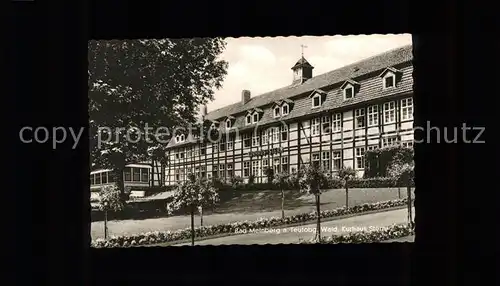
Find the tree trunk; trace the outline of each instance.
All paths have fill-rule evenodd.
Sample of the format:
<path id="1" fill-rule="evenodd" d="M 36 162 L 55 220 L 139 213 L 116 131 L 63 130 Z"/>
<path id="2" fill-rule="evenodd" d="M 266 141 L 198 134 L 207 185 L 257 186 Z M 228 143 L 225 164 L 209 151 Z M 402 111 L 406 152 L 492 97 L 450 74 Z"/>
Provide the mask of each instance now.
<path id="1" fill-rule="evenodd" d="M 345 204 L 347 209 L 349 206 L 348 200 L 349 201 L 348 199 L 349 197 L 348 193 L 349 195 L 348 188 L 347 186 L 346 189 L 346 197 Z"/>
<path id="2" fill-rule="evenodd" d="M 107 241 L 108 235 L 107 220 L 108 220 L 107 215 L 107 211 L 104 211 L 104 236 Z"/>
<path id="3" fill-rule="evenodd" d="M 160 169 L 159 165 L 160 165 L 159 161 L 155 161 L 156 175 L 157 173 L 158 181 L 158 186 L 161 186 L 161 184 L 159 179 L 160 175 L 159 177 L 160 173 Z M 154 183 L 155 179 L 153 176 L 153 181 Z"/>
<path id="4" fill-rule="evenodd" d="M 203 226 L 203 207 L 201 207 L 199 208 L 200 216 L 200 226 Z"/>
<path id="5" fill-rule="evenodd" d="M 115 180 L 116 186 L 120 192 L 121 196 L 122 202 L 125 203 L 127 199 L 127 197 L 125 193 L 124 176 L 124 167 L 125 166 L 116 168 L 115 175 Z"/>
<path id="6" fill-rule="evenodd" d="M 400 187 L 398 187 L 398 198 L 401 199 L 401 194 Z"/>
<path id="7" fill-rule="evenodd" d="M 281 193 L 282 197 L 281 206 L 282 218 L 284 221 L 285 217 L 284 206 L 285 198 L 285 194 L 283 189 L 281 189 Z"/>
<path id="8" fill-rule="evenodd" d="M 154 159 L 152 159 L 151 164 L 151 172 L 150 187 L 154 187 L 154 180 L 155 174 L 155 170 L 154 165 L 155 167 L 155 163 Z"/>
<path id="9" fill-rule="evenodd" d="M 192 207 L 191 210 L 191 245 L 194 246 L 195 238 L 194 220 L 194 207 Z"/>
<path id="10" fill-rule="evenodd" d="M 321 242 L 321 237 L 320 220 L 321 222 L 320 213 L 320 195 L 318 194 L 316 194 L 316 203 L 317 221 L 317 226 L 316 233 L 318 238 L 318 242 Z"/>
<path id="11" fill-rule="evenodd" d="M 408 205 L 408 218 L 410 225 L 413 221 L 412 216 L 412 203 L 411 188 L 409 182 L 407 186 Z"/>

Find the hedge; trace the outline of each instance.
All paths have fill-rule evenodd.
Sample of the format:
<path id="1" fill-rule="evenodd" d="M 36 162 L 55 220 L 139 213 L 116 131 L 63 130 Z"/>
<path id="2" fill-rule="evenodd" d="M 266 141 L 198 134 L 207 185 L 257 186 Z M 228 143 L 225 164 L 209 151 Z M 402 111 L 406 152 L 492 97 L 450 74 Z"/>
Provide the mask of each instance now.
<path id="1" fill-rule="evenodd" d="M 405 147 L 398 145 L 379 148 L 372 150 L 367 150 L 365 153 L 365 165 L 364 178 L 368 178 L 383 177 L 388 175 L 387 172 L 389 167 L 396 159 L 401 160 L 404 162 L 409 162 L 413 161 L 413 148 Z"/>
<path id="2" fill-rule="evenodd" d="M 370 231 L 352 232 L 346 234 L 340 235 L 333 235 L 329 237 L 322 237 L 321 244 L 328 244 L 351 243 L 372 243 L 395 239 L 404 237 L 409 236 L 414 234 L 412 227 L 408 224 L 396 224 L 390 226 Z M 312 244 L 319 243 L 315 240 L 309 240 L 303 241 L 299 240 L 299 244 Z"/>
<path id="3" fill-rule="evenodd" d="M 311 212 L 290 216 L 283 219 L 279 217 L 261 218 L 255 221 L 244 221 L 217 225 L 197 227 L 195 229 L 195 238 L 201 237 L 205 238 L 217 235 L 239 233 L 259 229 L 284 226 L 294 224 L 307 222 L 315 220 L 317 216 L 315 212 Z M 129 236 L 114 236 L 107 240 L 102 239 L 98 239 L 91 242 L 91 247 L 100 248 L 127 247 L 181 241 L 191 238 L 191 227 L 173 231 L 158 231 Z M 329 218 L 354 214 L 359 214 L 370 211 L 385 209 L 407 205 L 408 199 L 401 199 L 374 203 L 358 205 L 348 208 L 344 207 L 331 210 L 325 210 L 320 212 L 320 218 Z"/>

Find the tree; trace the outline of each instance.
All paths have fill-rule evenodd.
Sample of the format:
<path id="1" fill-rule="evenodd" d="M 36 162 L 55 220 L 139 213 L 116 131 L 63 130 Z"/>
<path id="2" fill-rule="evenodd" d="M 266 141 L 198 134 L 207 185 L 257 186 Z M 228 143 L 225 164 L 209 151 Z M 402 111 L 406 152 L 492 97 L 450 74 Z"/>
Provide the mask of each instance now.
<path id="1" fill-rule="evenodd" d="M 345 202 L 346 208 L 349 207 L 348 201 L 348 195 L 349 185 L 350 181 L 356 177 L 356 171 L 350 167 L 344 167 L 340 169 L 338 174 L 339 178 L 342 180 L 345 190 L 346 198 L 346 204 Z"/>
<path id="2" fill-rule="evenodd" d="M 401 160 L 395 160 L 392 165 L 388 169 L 388 175 L 395 179 L 398 185 L 406 186 L 407 190 L 408 204 L 408 218 L 409 224 L 413 225 L 412 208 L 412 202 L 411 189 L 412 181 L 414 177 L 414 163 L 412 159 L 410 162 Z"/>
<path id="3" fill-rule="evenodd" d="M 192 245 L 194 245 L 195 234 L 194 227 L 194 215 L 196 210 L 200 207 L 214 205 L 218 202 L 219 198 L 215 188 L 211 187 L 205 188 L 200 187 L 203 183 L 197 181 L 194 175 L 190 174 L 188 180 L 179 185 L 177 189 L 174 193 L 172 201 L 166 205 L 169 213 L 179 210 L 186 210 L 190 213 L 191 219 L 191 227 Z"/>
<path id="4" fill-rule="evenodd" d="M 225 41 L 215 38 L 193 38 L 189 39 L 171 39 L 90 41 L 88 46 L 89 78 L 90 151 L 93 168 L 111 168 L 119 189 L 124 199 L 123 170 L 128 162 L 154 160 L 165 157 L 160 147 L 166 144 L 173 135 L 172 128 L 186 128 L 195 121 L 197 107 L 213 99 L 214 89 L 220 88 L 226 74 L 227 62 L 220 60 L 219 56 L 225 48 Z"/>
<path id="5" fill-rule="evenodd" d="M 219 200 L 217 192 L 217 188 L 215 187 L 215 183 L 211 180 L 207 180 L 203 178 L 200 178 L 195 181 L 200 191 L 201 196 L 200 197 L 200 201 L 198 207 L 198 211 L 200 215 L 200 226 L 203 226 L 203 208 L 213 207 Z"/>
<path id="6" fill-rule="evenodd" d="M 316 206 L 317 220 L 316 235 L 318 242 L 321 242 L 320 215 L 320 201 L 321 189 L 322 185 L 326 182 L 327 178 L 326 174 L 318 167 L 313 165 L 308 165 L 300 172 L 301 176 L 299 182 L 300 191 L 303 192 L 314 195 L 315 197 Z"/>
<path id="7" fill-rule="evenodd" d="M 284 172 L 280 172 L 275 174 L 271 181 L 274 185 L 278 186 L 281 192 L 281 196 L 282 200 L 281 205 L 282 219 L 286 218 L 285 217 L 284 209 L 285 195 L 284 188 L 288 186 L 290 180 L 290 176 L 288 173 Z"/>
<path id="8" fill-rule="evenodd" d="M 124 206 L 121 199 L 120 192 L 115 185 L 109 185 L 101 188 L 99 195 L 99 210 L 103 211 L 105 216 L 104 221 L 104 228 L 105 240 L 108 237 L 107 218 L 108 211 L 118 211 L 123 210 Z"/>
<path id="9" fill-rule="evenodd" d="M 268 167 L 267 166 L 264 170 L 264 175 L 265 175 L 267 179 L 267 183 L 271 184 L 273 183 L 274 175 L 275 177 L 274 170 L 272 168 Z"/>

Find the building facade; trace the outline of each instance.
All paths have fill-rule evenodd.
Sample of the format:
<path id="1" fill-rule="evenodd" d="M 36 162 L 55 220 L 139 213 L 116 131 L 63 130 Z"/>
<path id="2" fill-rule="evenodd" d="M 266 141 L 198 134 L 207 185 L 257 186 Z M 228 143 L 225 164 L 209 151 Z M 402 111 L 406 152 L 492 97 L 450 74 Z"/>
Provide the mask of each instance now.
<path id="1" fill-rule="evenodd" d="M 293 79 L 290 86 L 253 97 L 250 91 L 243 89 L 240 102 L 209 112 L 204 107 L 202 121 L 213 131 L 210 136 L 199 136 L 192 132 L 175 133 L 168 145 L 166 155 L 169 163 L 165 168 L 165 185 L 172 185 L 186 180 L 189 173 L 208 178 L 217 177 L 227 180 L 235 175 L 248 180 L 251 175 L 256 183 L 267 182 L 265 168 L 271 168 L 276 172 L 284 171 L 290 173 L 296 172 L 303 164 L 317 164 L 333 175 L 343 166 L 355 169 L 360 177 L 364 175 L 364 155 L 367 150 L 397 144 L 413 146 L 413 109 L 412 46 L 408 45 L 317 76 L 313 76 L 313 67 L 303 56 L 292 68 Z"/>

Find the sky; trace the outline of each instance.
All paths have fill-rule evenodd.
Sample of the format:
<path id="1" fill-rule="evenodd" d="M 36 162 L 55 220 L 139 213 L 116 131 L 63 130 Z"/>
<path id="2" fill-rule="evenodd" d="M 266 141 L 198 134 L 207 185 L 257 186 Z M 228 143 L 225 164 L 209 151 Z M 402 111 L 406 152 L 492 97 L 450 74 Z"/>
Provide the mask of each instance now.
<path id="1" fill-rule="evenodd" d="M 245 89 L 250 90 L 252 97 L 292 84 L 292 72 L 291 67 L 300 59 L 302 50 L 301 45 L 305 45 L 304 56 L 314 68 L 313 76 L 319 75 L 341 67 L 386 51 L 412 43 L 410 34 L 390 35 L 329 36 L 318 37 L 314 36 L 294 37 L 254 37 L 226 38 L 226 50 L 219 56 L 229 63 L 228 72 L 221 89 L 215 91 L 215 99 L 207 105 L 208 112 L 241 101 L 241 91 Z"/>

